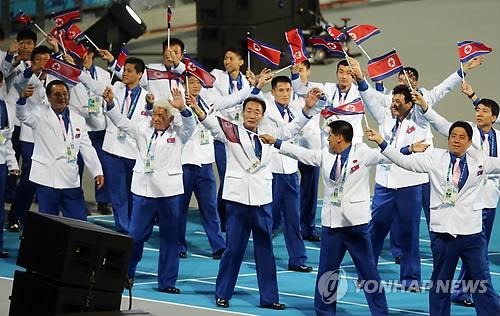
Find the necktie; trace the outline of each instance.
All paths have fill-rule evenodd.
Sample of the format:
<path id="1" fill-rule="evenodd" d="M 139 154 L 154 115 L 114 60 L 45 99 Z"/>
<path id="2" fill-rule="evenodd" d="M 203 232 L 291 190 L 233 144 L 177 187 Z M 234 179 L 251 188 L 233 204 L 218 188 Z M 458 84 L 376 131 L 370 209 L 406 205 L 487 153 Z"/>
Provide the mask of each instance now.
<path id="1" fill-rule="evenodd" d="M 339 105 L 343 105 L 344 103 L 346 94 L 343 94 L 343 93 L 339 91 Z"/>
<path id="2" fill-rule="evenodd" d="M 488 134 L 484 134 L 484 139 L 482 144 L 483 146 L 483 150 L 488 154 L 486 155 L 490 155 L 490 147 Z"/>
<path id="3" fill-rule="evenodd" d="M 238 82 L 235 80 L 232 81 L 233 87 L 232 93 L 234 93 L 238 92 Z"/>
<path id="4" fill-rule="evenodd" d="M 59 123 L 60 123 L 63 135 L 64 140 L 66 141 L 66 135 L 67 133 L 64 121 L 62 115 L 63 114 L 58 114 Z"/>
<path id="5" fill-rule="evenodd" d="M 401 125 L 398 118 L 397 120 L 396 118 L 396 123 L 392 130 L 392 136 L 390 144 L 391 143 L 397 143 L 397 138 L 398 138 L 401 127 Z"/>
<path id="6" fill-rule="evenodd" d="M 289 119 L 290 119 L 288 112 L 288 108 L 285 108 L 284 110 L 283 119 L 285 123 L 289 123 Z"/>
<path id="7" fill-rule="evenodd" d="M 461 177 L 461 172 L 459 162 L 460 164 L 460 158 L 457 157 L 455 163 L 453 167 L 452 182 L 453 186 L 454 185 L 457 189 L 459 185 L 460 175 Z"/>
<path id="8" fill-rule="evenodd" d="M 128 89 L 127 94 L 125 101 L 125 107 L 126 115 L 128 115 L 130 109 L 131 101 L 131 95 L 132 91 Z"/>
<path id="9" fill-rule="evenodd" d="M 262 152 L 262 146 L 259 140 L 258 136 L 254 135 L 253 136 L 254 143 L 255 147 L 254 150 L 256 157 L 260 160 L 261 160 Z"/>
<path id="10" fill-rule="evenodd" d="M 341 163 L 340 154 L 337 154 L 336 159 L 334 165 L 331 170 L 330 175 L 330 179 L 337 182 L 340 176 L 341 168 Z"/>

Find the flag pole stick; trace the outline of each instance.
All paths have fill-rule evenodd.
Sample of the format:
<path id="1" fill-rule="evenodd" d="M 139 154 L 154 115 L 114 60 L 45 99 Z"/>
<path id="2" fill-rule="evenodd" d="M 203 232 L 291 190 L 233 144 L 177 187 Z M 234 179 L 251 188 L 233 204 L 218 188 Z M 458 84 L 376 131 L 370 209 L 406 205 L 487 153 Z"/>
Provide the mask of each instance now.
<path id="1" fill-rule="evenodd" d="M 289 65 L 274 72 L 274 76 L 275 75 L 279 73 L 292 67 L 294 65 L 292 64 Z"/>
<path id="2" fill-rule="evenodd" d="M 43 38 L 37 43 L 36 47 L 40 46 L 42 44 L 46 41 L 46 38 L 45 37 Z"/>
<path id="3" fill-rule="evenodd" d="M 362 46 L 359 44 L 358 45 L 358 46 L 360 49 L 368 59 L 369 60 L 371 60 L 370 56 L 369 56 Z"/>
<path id="4" fill-rule="evenodd" d="M 463 67 L 463 64 L 461 60 L 460 59 L 460 47 L 459 49 L 459 59 L 460 67 L 462 74 L 462 85 L 465 81 L 465 75 Z M 459 43 L 460 42 L 457 42 L 457 46 Z"/>
<path id="5" fill-rule="evenodd" d="M 85 33 L 84 36 L 98 51 L 100 49 Z"/>
<path id="6" fill-rule="evenodd" d="M 414 90 L 407 74 L 406 69 L 405 71 L 403 67 L 403 72 L 407 81 L 408 81 L 409 86 L 411 90 L 411 92 L 414 92 Z"/>
<path id="7" fill-rule="evenodd" d="M 61 33 L 59 33 L 59 38 L 61 42 L 62 50 L 63 48 L 63 53 L 66 54 L 66 50 L 64 44 Z"/>
<path id="8" fill-rule="evenodd" d="M 33 24 L 46 38 L 48 35 L 47 33 L 43 31 L 44 30 L 39 27 L 37 23 L 33 23 Z"/>
<path id="9" fill-rule="evenodd" d="M 169 50 L 170 48 L 170 38 L 171 30 L 171 26 L 169 22 L 169 11 L 171 10 L 170 6 L 167 6 L 167 37 L 167 46 Z"/>
<path id="10" fill-rule="evenodd" d="M 349 57 L 344 48 L 342 44 L 340 44 L 341 47 L 347 62 L 351 71 L 352 73 L 353 71 L 352 66 L 349 60 Z"/>
<path id="11" fill-rule="evenodd" d="M 248 65 L 247 69 L 251 71 L 251 67 L 250 64 L 251 66 L 250 57 L 250 49 L 249 51 L 247 47 L 247 55 Z M 250 34 L 250 32 L 247 32 L 247 41 L 248 43 L 248 38 Z"/>

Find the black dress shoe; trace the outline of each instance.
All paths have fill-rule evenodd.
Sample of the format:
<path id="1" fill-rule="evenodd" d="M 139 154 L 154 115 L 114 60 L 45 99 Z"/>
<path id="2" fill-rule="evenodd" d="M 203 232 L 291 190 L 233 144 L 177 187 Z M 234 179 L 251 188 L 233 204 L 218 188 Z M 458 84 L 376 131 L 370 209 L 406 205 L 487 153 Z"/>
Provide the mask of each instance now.
<path id="1" fill-rule="evenodd" d="M 127 280 L 125 286 L 126 289 L 132 289 L 134 283 L 134 279 L 132 278 L 127 278 Z"/>
<path id="2" fill-rule="evenodd" d="M 228 308 L 229 306 L 229 300 L 228 300 L 221 298 L 216 298 L 216 305 L 223 308 Z"/>
<path id="3" fill-rule="evenodd" d="M 276 310 L 284 310 L 286 307 L 286 305 L 278 302 L 275 302 L 271 304 L 262 305 L 259 307 L 264 308 Z"/>
<path id="4" fill-rule="evenodd" d="M 221 259 L 223 253 L 225 249 L 225 248 L 218 250 L 212 254 L 212 258 L 215 260 L 217 260 Z"/>
<path id="5" fill-rule="evenodd" d="M 302 272 L 310 272 L 314 269 L 310 266 L 304 265 L 300 265 L 300 266 L 294 267 L 290 267 L 287 269 L 291 271 Z"/>
<path id="6" fill-rule="evenodd" d="M 187 252 L 181 252 L 178 254 L 179 258 L 184 259 L 188 257 Z"/>
<path id="7" fill-rule="evenodd" d="M 395 264 L 400 264 L 401 260 L 401 257 L 400 256 L 396 256 L 394 259 Z"/>
<path id="8" fill-rule="evenodd" d="M 180 289 L 173 287 L 168 287 L 164 289 L 159 289 L 158 291 L 165 293 L 172 294 L 179 294 L 181 293 Z"/>
<path id="9" fill-rule="evenodd" d="M 19 232 L 20 230 L 20 222 L 16 220 L 12 220 L 14 221 L 9 221 L 9 223 L 7 225 L 7 230 L 10 232 Z"/>
<path id="10" fill-rule="evenodd" d="M 316 235 L 313 235 L 309 236 L 303 239 L 305 240 L 313 242 L 319 242 L 320 240 L 320 236 Z"/>
<path id="11" fill-rule="evenodd" d="M 0 258 L 8 258 L 9 256 L 8 252 L 4 251 L 0 251 Z"/>

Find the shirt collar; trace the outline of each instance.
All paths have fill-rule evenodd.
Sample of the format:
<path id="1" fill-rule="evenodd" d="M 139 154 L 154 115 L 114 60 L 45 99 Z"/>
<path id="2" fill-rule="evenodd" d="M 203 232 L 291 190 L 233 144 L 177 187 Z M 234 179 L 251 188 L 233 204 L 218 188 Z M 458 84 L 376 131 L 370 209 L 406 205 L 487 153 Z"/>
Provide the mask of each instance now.
<path id="1" fill-rule="evenodd" d="M 132 89 L 130 90 L 126 85 L 126 93 L 128 93 L 129 89 L 131 92 L 131 97 L 134 97 L 140 93 L 141 89 L 140 85 L 138 85 Z"/>
<path id="2" fill-rule="evenodd" d="M 449 152 L 452 165 L 453 164 L 454 164 L 457 158 L 457 156 L 451 152 Z M 462 166 L 466 161 L 466 153 L 464 153 L 460 158 L 460 165 Z"/>
<path id="3" fill-rule="evenodd" d="M 285 111 L 288 108 L 284 106 L 275 101 L 275 103 L 281 115 L 283 115 Z"/>
<path id="4" fill-rule="evenodd" d="M 69 118 L 69 109 L 67 105 L 64 110 L 60 113 L 56 113 L 54 109 L 52 108 L 53 111 L 57 116 L 62 115 L 63 118 L 65 119 Z"/>

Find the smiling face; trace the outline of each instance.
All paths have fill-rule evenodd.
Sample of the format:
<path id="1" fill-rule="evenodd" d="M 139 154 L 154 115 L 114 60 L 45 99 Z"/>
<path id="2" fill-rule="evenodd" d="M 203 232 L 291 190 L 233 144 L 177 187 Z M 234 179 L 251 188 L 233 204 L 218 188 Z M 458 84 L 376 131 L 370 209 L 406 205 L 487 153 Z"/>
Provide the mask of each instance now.
<path id="1" fill-rule="evenodd" d="M 47 95 L 49 102 L 56 113 L 61 113 L 66 107 L 69 103 L 69 92 L 65 85 L 61 84 L 56 84 L 52 86 L 50 90 L 50 94 Z"/>
<path id="2" fill-rule="evenodd" d="M 472 143 L 472 140 L 468 136 L 466 130 L 462 127 L 456 127 L 451 130 L 448 139 L 448 145 L 449 151 L 458 157 L 460 157 L 465 153 Z"/>
<path id="3" fill-rule="evenodd" d="M 405 96 L 402 94 L 393 94 L 391 105 L 391 114 L 402 119 L 405 117 L 412 107 L 413 106 L 412 102 L 405 102 Z"/>
<path id="4" fill-rule="evenodd" d="M 174 117 L 173 116 L 167 109 L 160 107 L 154 107 L 152 117 L 153 127 L 157 130 L 164 130 L 168 129 Z"/>
<path id="5" fill-rule="evenodd" d="M 256 131 L 258 126 L 260 123 L 264 115 L 264 110 L 261 104 L 257 102 L 253 101 L 248 101 L 245 106 L 245 107 L 243 111 L 243 124 L 245 128 L 251 131 Z"/>

